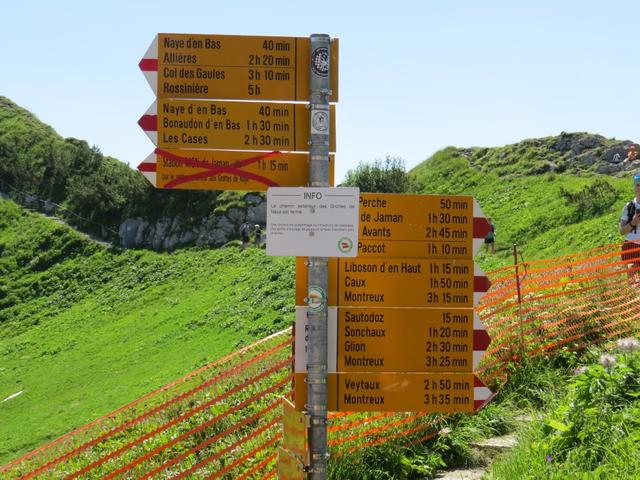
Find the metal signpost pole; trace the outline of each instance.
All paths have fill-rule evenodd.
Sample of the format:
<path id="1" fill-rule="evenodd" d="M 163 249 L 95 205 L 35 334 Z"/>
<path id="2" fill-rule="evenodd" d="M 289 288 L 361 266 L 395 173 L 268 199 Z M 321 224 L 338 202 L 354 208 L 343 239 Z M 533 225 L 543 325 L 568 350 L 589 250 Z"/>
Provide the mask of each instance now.
<path id="1" fill-rule="evenodd" d="M 307 394 L 307 411 L 310 419 L 309 436 L 310 466 L 309 479 L 314 480 L 325 480 L 327 476 L 327 372 L 328 368 L 327 357 L 328 332 L 327 321 L 328 257 L 309 257 L 308 272 L 308 309 Z M 330 37 L 325 34 L 312 34 L 310 38 L 311 47 L 310 64 L 310 150 L 309 175 L 311 187 L 329 187 L 329 113 L 330 81 Z"/>

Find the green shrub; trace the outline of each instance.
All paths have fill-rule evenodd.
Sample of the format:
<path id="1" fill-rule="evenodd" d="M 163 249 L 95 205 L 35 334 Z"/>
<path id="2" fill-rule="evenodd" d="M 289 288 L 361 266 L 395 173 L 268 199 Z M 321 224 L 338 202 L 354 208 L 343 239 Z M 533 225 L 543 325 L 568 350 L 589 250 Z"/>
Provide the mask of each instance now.
<path id="1" fill-rule="evenodd" d="M 613 204 L 617 200 L 618 194 L 616 189 L 605 179 L 597 178 L 593 183 L 582 188 L 580 191 L 573 193 L 560 186 L 560 195 L 564 198 L 567 205 L 573 208 L 573 212 L 576 220 L 581 220 L 605 213 Z"/>
<path id="2" fill-rule="evenodd" d="M 416 186 L 415 182 L 405 170 L 404 160 L 397 158 L 387 156 L 385 160 L 376 160 L 371 164 L 360 162 L 358 166 L 355 170 L 348 170 L 346 176 L 343 186 L 359 187 L 361 192 L 382 193 L 405 193 L 416 190 Z"/>

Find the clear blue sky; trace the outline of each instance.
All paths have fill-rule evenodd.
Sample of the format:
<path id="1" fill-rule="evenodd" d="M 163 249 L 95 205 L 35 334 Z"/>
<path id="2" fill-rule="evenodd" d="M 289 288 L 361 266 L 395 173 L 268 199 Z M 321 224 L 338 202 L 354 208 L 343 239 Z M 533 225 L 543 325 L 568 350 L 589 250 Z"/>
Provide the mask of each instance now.
<path id="1" fill-rule="evenodd" d="M 638 142 L 638 111 L 640 107 L 640 56 L 637 27 L 640 16 L 640 2 L 624 1 L 418 1 L 217 1 L 27 1 L 2 3 L 0 94 L 23 106 L 66 137 L 80 138 L 135 168 L 155 147 L 136 123 L 155 98 L 137 65 L 157 32 L 302 36 L 322 32 L 340 38 L 340 101 L 337 112 L 337 142 L 336 179 L 341 180 L 349 168 L 389 155 L 403 158 L 410 169 L 444 146 L 498 146 L 537 136 L 557 135 L 562 131 L 587 131 Z"/>

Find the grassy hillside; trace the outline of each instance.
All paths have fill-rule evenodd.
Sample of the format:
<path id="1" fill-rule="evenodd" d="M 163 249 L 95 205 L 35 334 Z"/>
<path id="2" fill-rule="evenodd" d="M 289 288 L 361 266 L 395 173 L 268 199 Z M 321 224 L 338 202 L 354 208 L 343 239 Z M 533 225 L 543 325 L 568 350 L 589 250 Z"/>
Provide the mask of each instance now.
<path id="1" fill-rule="evenodd" d="M 231 247 L 219 250 L 185 249 L 169 255 L 142 251 L 107 250 L 74 231 L 40 215 L 25 212 L 10 201 L 0 200 L 0 426 L 0 464 L 122 405 L 198 367 L 259 338 L 290 325 L 294 314 L 294 259 L 267 257 L 262 250 Z M 555 256 L 620 241 L 616 221 L 624 204 L 633 194 L 631 180 L 596 174 L 588 154 L 601 155 L 616 142 L 603 139 L 579 138 L 586 150 L 574 156 L 555 148 L 564 141 L 562 136 L 527 141 L 497 149 L 444 149 L 411 171 L 421 193 L 472 194 L 496 224 L 497 254 L 481 253 L 477 260 L 486 271 L 513 261 L 512 246 L 516 242 L 525 260 Z M 158 192 L 141 182 L 136 172 L 76 139 L 62 139 L 30 114 L 0 96 L 0 176 L 25 191 L 58 201 L 92 222 L 114 226 L 127 215 L 176 215 L 187 211 L 195 224 L 236 197 L 215 192 Z M 22 391 L 6 403 L 1 400 Z"/>
<path id="2" fill-rule="evenodd" d="M 22 201 L 28 195 L 43 201 L 51 201 L 59 205 L 57 213 L 80 230 L 91 233 L 113 242 L 119 242 L 118 231 L 121 224 L 127 218 L 142 217 L 152 221 L 162 217 L 180 217 L 186 226 L 200 225 L 201 221 L 219 209 L 224 209 L 238 201 L 238 197 L 218 191 L 165 191 L 156 189 L 137 171 L 115 158 L 104 155 L 97 146 L 90 147 L 86 141 L 73 138 L 63 138 L 51 127 L 40 122 L 33 114 L 17 105 L 7 98 L 0 96 L 0 190 Z M 34 207 L 42 207 L 41 202 L 33 202 Z"/>
<path id="3" fill-rule="evenodd" d="M 0 400 L 21 391 L 21 395 L 0 404 L 0 464 L 126 403 L 190 371 L 256 340 L 290 325 L 294 310 L 293 281 L 293 259 L 266 257 L 263 250 L 251 248 L 244 251 L 234 247 L 218 250 L 191 249 L 169 255 L 142 251 L 107 251 L 71 230 L 37 214 L 27 213 L 11 202 L 0 200 Z"/>
<path id="4" fill-rule="evenodd" d="M 521 173 L 513 172 L 506 174 L 498 168 L 484 168 L 475 156 L 483 151 L 469 155 L 468 151 L 451 147 L 441 151 L 415 168 L 411 172 L 421 186 L 419 193 L 463 194 L 474 195 L 485 214 L 493 219 L 496 229 L 496 255 L 486 255 L 483 251 L 477 259 L 485 269 L 493 268 L 513 261 L 513 244 L 517 244 L 525 259 L 534 259 L 557 256 L 566 253 L 588 249 L 596 246 L 623 241 L 618 232 L 618 219 L 624 206 L 634 195 L 631 175 L 627 178 L 618 178 L 589 172 L 582 175 L 553 173 L 533 174 L 529 167 L 538 160 L 520 163 Z M 563 190 L 577 195 L 581 200 L 567 200 L 562 194 Z M 602 195 L 595 195 L 594 191 L 605 191 Z M 605 188 L 599 190 L 597 186 L 605 184 Z"/>

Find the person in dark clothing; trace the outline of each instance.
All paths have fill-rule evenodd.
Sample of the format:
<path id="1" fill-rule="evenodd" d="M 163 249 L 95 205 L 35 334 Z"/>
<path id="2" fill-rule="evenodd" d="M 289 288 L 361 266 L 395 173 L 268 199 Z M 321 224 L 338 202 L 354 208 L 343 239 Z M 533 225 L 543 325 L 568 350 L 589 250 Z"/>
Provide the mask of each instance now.
<path id="1" fill-rule="evenodd" d="M 488 223 L 489 222 L 490 226 L 490 230 L 486 237 L 485 236 L 484 242 L 487 247 L 487 250 L 491 252 L 491 253 L 495 253 L 495 227 L 493 223 L 491 218 L 487 218 Z"/>
<path id="2" fill-rule="evenodd" d="M 262 233 L 260 225 L 256 224 L 255 226 L 254 235 L 254 241 L 256 246 L 258 247 L 261 245 L 262 239 Z"/>
<path id="3" fill-rule="evenodd" d="M 244 223 L 241 227 L 240 231 L 242 242 L 243 247 L 244 247 L 249 243 L 250 239 L 250 228 L 248 224 Z"/>

